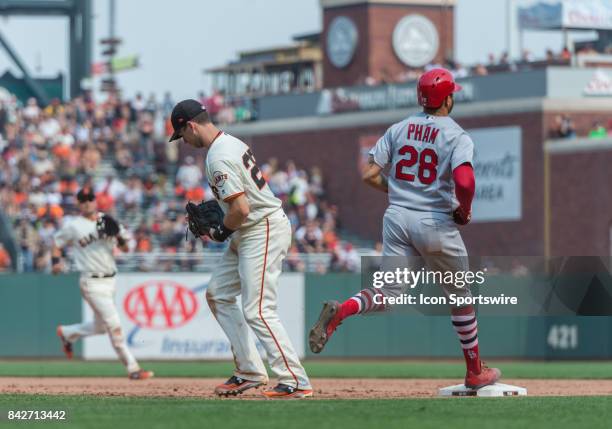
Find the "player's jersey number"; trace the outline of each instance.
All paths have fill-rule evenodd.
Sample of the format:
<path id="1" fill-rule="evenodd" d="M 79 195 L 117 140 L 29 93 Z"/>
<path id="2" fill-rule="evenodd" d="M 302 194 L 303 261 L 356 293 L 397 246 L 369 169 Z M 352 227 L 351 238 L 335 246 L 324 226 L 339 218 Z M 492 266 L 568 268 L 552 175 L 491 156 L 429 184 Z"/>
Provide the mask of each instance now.
<path id="1" fill-rule="evenodd" d="M 251 150 L 249 149 L 244 153 L 242 158 L 245 168 L 250 171 L 251 176 L 254 182 L 260 190 L 266 185 L 266 181 L 256 163 L 255 158 Z"/>
<path id="2" fill-rule="evenodd" d="M 419 152 L 414 146 L 406 145 L 399 149 L 398 154 L 406 157 L 399 160 L 396 165 L 395 176 L 398 180 L 403 180 L 411 182 L 415 181 L 415 175 L 405 170 L 410 169 L 418 163 L 418 168 L 417 175 L 420 182 L 426 185 L 433 183 L 437 177 L 437 173 L 438 157 L 436 152 L 430 148 L 426 148 Z"/>

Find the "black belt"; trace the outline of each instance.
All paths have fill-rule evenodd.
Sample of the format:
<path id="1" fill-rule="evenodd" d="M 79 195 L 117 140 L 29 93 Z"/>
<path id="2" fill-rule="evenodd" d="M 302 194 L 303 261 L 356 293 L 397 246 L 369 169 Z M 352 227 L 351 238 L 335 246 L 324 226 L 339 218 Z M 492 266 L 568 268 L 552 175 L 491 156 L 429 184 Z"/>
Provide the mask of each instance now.
<path id="1" fill-rule="evenodd" d="M 92 278 L 111 278 L 115 276 L 117 274 L 114 272 L 110 274 L 90 274 L 89 277 Z"/>

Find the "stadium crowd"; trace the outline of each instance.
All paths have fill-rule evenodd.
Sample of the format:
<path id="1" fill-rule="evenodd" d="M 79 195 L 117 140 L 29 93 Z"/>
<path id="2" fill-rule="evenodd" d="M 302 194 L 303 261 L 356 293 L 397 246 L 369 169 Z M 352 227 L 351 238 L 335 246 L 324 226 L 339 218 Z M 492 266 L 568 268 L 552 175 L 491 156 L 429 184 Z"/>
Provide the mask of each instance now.
<path id="1" fill-rule="evenodd" d="M 519 58 L 513 59 L 506 50 L 498 55 L 488 53 L 486 62 L 480 62 L 468 67 L 455 60 L 447 60 L 442 63 L 431 63 L 422 68 L 408 68 L 397 75 L 390 75 L 377 79 L 370 77 L 363 77 L 361 84 L 372 86 L 383 84 L 404 83 L 417 79 L 423 72 L 434 68 L 443 67 L 451 71 L 456 79 L 472 76 L 483 76 L 494 73 L 525 70 L 552 65 L 570 65 L 573 55 L 566 45 L 556 53 L 551 48 L 546 49 L 544 58 L 536 58 L 531 51 L 525 49 Z M 592 46 L 587 44 L 575 53 L 579 55 L 597 53 Z M 612 51 L 612 45 L 603 53 L 608 54 Z"/>
<path id="2" fill-rule="evenodd" d="M 464 78 L 472 76 L 483 76 L 503 72 L 512 72 L 546 67 L 551 65 L 568 66 L 576 55 L 602 54 L 609 55 L 612 51 L 612 44 L 600 52 L 596 51 L 591 43 L 583 43 L 572 52 L 566 45 L 556 51 L 550 48 L 546 49 L 543 57 L 537 57 L 528 49 L 523 50 L 519 58 L 512 58 L 508 52 L 502 52 L 497 55 L 489 52 L 485 61 L 468 66 L 454 60 L 447 60 L 442 63 L 431 63 L 421 68 L 407 68 L 398 74 L 387 73 L 377 78 L 365 75 L 361 76 L 358 80 L 358 85 L 375 86 L 389 84 L 401 84 L 416 80 L 424 72 L 436 67 L 443 67 L 451 71 L 456 79 Z M 222 124 L 229 124 L 256 120 L 258 116 L 257 97 L 261 93 L 231 94 L 221 89 L 215 89 L 211 94 L 199 93 L 199 100 L 208 107 L 209 111 L 215 122 Z M 288 88 L 288 92 L 295 93 L 302 93 L 303 89 L 295 85 Z"/>
<path id="3" fill-rule="evenodd" d="M 21 255 L 20 267 L 25 271 L 45 271 L 49 269 L 52 237 L 64 218 L 77 212 L 74 195 L 81 186 L 91 186 L 95 191 L 99 209 L 116 217 L 133 232 L 132 249 L 137 254 L 148 255 L 138 269 L 176 270 L 193 268 L 195 261 L 182 262 L 177 258 L 170 258 L 160 265 L 155 259 L 156 254 L 192 254 L 206 248 L 216 250 L 222 245 L 185 236 L 184 202 L 213 198 L 203 171 L 203 158 L 186 157 L 180 161 L 176 143 L 167 143 L 167 118 L 173 105 L 170 95 L 166 95 L 160 104 L 152 96 L 146 100 L 139 94 L 132 100 L 127 102 L 111 95 L 105 102 L 96 103 L 88 94 L 63 103 L 56 100 L 42 109 L 33 98 L 22 106 L 14 98 L 0 102 L 0 208 L 9 221 Z M 359 269 L 359 255 L 351 244 L 341 241 L 338 236 L 338 208 L 326 200 L 323 176 L 318 168 L 312 168 L 308 173 L 291 161 L 282 166 L 273 158 L 261 166 L 271 188 L 281 199 L 294 229 L 294 239 L 287 262 L 289 269 L 299 271 L 307 269 L 304 254 L 314 253 L 332 255 L 316 267 L 316 271 L 339 270 L 353 271 Z M 9 270 L 11 258 L 4 246 L 0 246 L 0 271 Z"/>
<path id="4" fill-rule="evenodd" d="M 576 138 L 578 135 L 575 124 L 570 115 L 566 114 L 558 115 L 554 118 L 554 122 L 549 133 L 550 138 L 555 139 L 567 139 Z M 612 138 L 612 120 L 608 120 L 606 125 L 600 121 L 594 121 L 584 136 L 582 132 L 580 137 L 587 137 L 590 139 L 608 139 Z"/>

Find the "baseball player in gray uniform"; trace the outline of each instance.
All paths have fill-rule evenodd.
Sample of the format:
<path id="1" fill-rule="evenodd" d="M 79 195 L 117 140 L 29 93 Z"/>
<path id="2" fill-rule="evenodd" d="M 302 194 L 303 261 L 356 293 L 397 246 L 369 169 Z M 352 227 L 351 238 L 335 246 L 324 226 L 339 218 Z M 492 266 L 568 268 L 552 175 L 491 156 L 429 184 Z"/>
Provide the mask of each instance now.
<path id="1" fill-rule="evenodd" d="M 154 372 L 141 369 L 128 347 L 120 323 L 120 318 L 114 303 L 116 266 L 113 251 L 116 245 L 123 251 L 128 251 L 128 232 L 112 218 L 98 211 L 93 191 L 87 187 L 78 191 L 77 198 L 80 215 L 64 222 L 60 229 L 54 234 L 54 246 L 52 250 L 52 272 L 56 274 L 64 270 L 63 262 L 64 248 L 71 245 L 76 268 L 80 273 L 80 288 L 82 296 L 94 311 L 94 320 L 90 322 L 58 326 L 56 332 L 62 343 L 64 352 L 70 360 L 73 355 L 73 344 L 82 337 L 107 333 L 120 360 L 126 367 L 130 380 L 141 380 L 151 378 Z"/>
<path id="2" fill-rule="evenodd" d="M 267 398 L 305 398 L 313 395 L 312 387 L 276 311 L 278 280 L 282 270 L 282 263 L 291 244 L 291 225 L 281 206 L 281 201 L 274 196 L 257 165 L 252 151 L 245 143 L 217 129 L 211 122 L 205 107 L 194 100 L 184 100 L 176 105 L 171 116 L 174 133 L 170 141 L 182 138 L 184 142 L 196 148 L 207 148 L 206 175 L 213 194 L 224 212 L 223 224 L 209 232 L 209 239 L 220 242 L 230 239 L 230 244 L 216 268 L 207 289 L 206 297 L 210 308 L 230 341 L 236 367 L 233 376 L 214 390 L 220 396 L 236 395 L 267 383 L 268 375 L 254 342 L 249 334 L 249 326 L 265 349 L 270 367 L 279 380 L 275 388 L 263 392 Z M 237 301 L 237 296 L 241 296 L 241 307 Z"/>
<path id="3" fill-rule="evenodd" d="M 417 258 L 431 271 L 456 272 L 468 270 L 467 252 L 457 226 L 467 224 L 471 219 L 471 205 L 475 189 L 475 182 L 472 165 L 473 143 L 468 134 L 449 116 L 454 105 L 453 93 L 461 89 L 448 70 L 437 68 L 423 74 L 418 83 L 418 100 L 424 111 L 390 127 L 369 153 L 369 163 L 363 174 L 364 181 L 375 189 L 388 193 L 389 205 L 383 219 L 383 262 L 388 257 Z M 397 296 L 403 291 L 399 285 L 365 289 L 341 304 L 335 301 L 325 302 L 318 321 L 310 331 L 309 343 L 313 353 L 320 353 L 340 322 L 352 315 L 387 310 L 387 306 L 381 303 L 384 296 Z M 451 306 L 451 319 L 460 341 L 466 364 L 465 387 L 476 389 L 495 383 L 502 375 L 497 368 L 489 368 L 480 361 L 476 315 L 473 305 Z M 444 286 L 445 295 L 470 296 L 469 287 Z M 389 177 L 382 174 L 385 167 L 390 167 Z"/>

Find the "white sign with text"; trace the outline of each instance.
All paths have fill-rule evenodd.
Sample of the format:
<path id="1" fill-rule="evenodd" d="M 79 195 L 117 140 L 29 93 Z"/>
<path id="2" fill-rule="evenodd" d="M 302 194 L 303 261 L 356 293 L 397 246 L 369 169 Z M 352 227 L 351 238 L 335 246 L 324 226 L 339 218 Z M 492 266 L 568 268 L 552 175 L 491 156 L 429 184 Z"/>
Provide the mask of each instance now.
<path id="1" fill-rule="evenodd" d="M 121 319 L 122 326 L 131 350 L 138 359 L 184 360 L 197 359 L 207 359 L 211 360 L 232 359 L 230 344 L 210 310 L 206 301 L 205 294 L 211 275 L 194 273 L 122 273 L 117 276 L 117 292 L 115 300 Z M 289 273 L 281 275 L 278 294 L 278 309 L 279 315 L 299 356 L 304 357 L 304 275 Z M 116 359 L 116 355 L 106 334 L 84 338 L 83 355 L 85 359 Z M 93 312 L 89 306 L 83 301 L 83 321 L 93 320 Z M 263 349 L 259 346 L 260 352 L 264 355 Z"/>
<path id="2" fill-rule="evenodd" d="M 522 215 L 522 135 L 520 126 L 467 130 L 475 144 L 474 166 L 476 181 L 476 191 L 473 203 L 473 222 L 509 221 L 520 220 Z"/>

